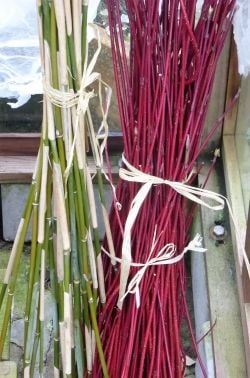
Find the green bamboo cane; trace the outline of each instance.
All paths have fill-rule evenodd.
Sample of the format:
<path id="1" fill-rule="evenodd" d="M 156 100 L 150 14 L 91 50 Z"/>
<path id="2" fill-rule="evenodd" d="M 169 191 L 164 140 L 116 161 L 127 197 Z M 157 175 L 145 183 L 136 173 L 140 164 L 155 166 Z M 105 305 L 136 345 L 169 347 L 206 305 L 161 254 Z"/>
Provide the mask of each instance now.
<path id="1" fill-rule="evenodd" d="M 95 161 L 98 189 L 101 206 L 102 211 L 103 219 L 106 235 L 109 251 L 112 256 L 115 256 L 115 251 L 109 220 L 108 215 L 108 211 L 105 197 L 105 193 L 102 175 L 103 164 L 100 158 L 100 151 L 96 143 L 96 137 L 95 133 L 92 119 L 91 114 L 89 109 L 87 109 L 87 123 L 89 132 L 91 147 L 92 145 L 93 156 Z M 115 259 L 110 261 L 114 265 L 116 265 Z"/>
<path id="2" fill-rule="evenodd" d="M 28 283 L 27 295 L 25 311 L 24 336 L 24 346 L 26 345 L 27 339 L 27 333 L 29 321 L 29 317 L 31 301 L 33 285 L 33 280 L 35 267 L 36 255 L 37 238 L 38 226 L 38 208 L 40 189 L 40 178 L 42 177 L 39 177 L 36 183 L 36 187 L 35 192 L 33 205 L 32 224 L 32 238 L 30 258 L 29 276 Z M 40 146 L 39 155 L 42 154 L 42 147 L 40 142 Z M 40 163 L 41 166 L 42 157 Z"/>
<path id="3" fill-rule="evenodd" d="M 45 252 L 44 247 L 45 241 L 48 237 L 48 228 L 46 220 L 47 189 L 48 177 L 48 168 L 49 164 L 48 162 L 49 148 L 47 134 L 47 119 L 44 113 L 43 132 L 42 139 L 43 137 L 42 151 L 41 177 L 39 181 L 40 185 L 39 196 L 39 207 L 37 221 L 37 245 L 34 272 L 30 276 L 29 288 L 39 287 L 39 269 L 41 265 L 40 295 L 40 300 L 39 304 L 40 308 L 39 324 L 40 342 L 40 356 L 43 355 L 43 335 L 44 313 L 44 285 L 45 259 Z M 26 307 L 27 311 L 26 315 L 27 325 L 27 329 L 24 334 L 29 334 L 29 321 L 33 314 L 33 310 L 28 304 Z M 25 344 L 25 361 L 24 365 L 27 371 L 29 369 L 30 359 L 30 355 L 28 352 L 27 344 Z M 42 374 L 43 365 L 40 361 L 40 373 Z M 31 340 L 28 341 L 30 344 Z M 42 357 L 39 359 L 43 360 Z"/>
<path id="4" fill-rule="evenodd" d="M 29 372 L 30 367 L 32 352 L 32 347 L 35 335 L 35 329 L 39 329 L 38 333 L 40 338 L 39 316 L 37 320 L 36 309 L 39 304 L 39 290 L 40 292 L 39 271 L 40 265 L 39 263 L 41 260 L 43 246 L 39 243 L 37 247 L 37 252 L 35 268 L 31 303 L 29 317 L 29 321 L 27 329 L 27 335 L 25 347 L 24 362 L 24 368 Z"/>
<path id="5" fill-rule="evenodd" d="M 88 237 L 89 227 L 89 211 L 87 203 L 87 199 L 86 186 L 84 182 L 84 173 L 80 175 L 80 182 L 79 179 L 79 174 L 78 176 L 79 168 L 76 160 L 74 157 L 75 176 L 76 183 L 77 193 L 82 193 L 82 199 L 80 195 L 78 198 L 79 209 L 83 209 L 84 209 L 84 213 L 80 212 L 79 216 L 80 216 L 81 229 L 84 226 L 85 228 L 84 234 L 80 236 L 85 240 L 87 237 L 87 248 L 84 241 L 83 243 L 83 265 L 82 267 L 84 276 L 86 281 L 86 277 L 88 277 L 88 263 L 86 260 L 86 249 L 91 250 L 92 246 L 92 238 Z M 97 302 L 97 286 L 93 287 L 93 292 L 88 290 L 88 286 L 89 278 L 87 278 L 87 281 L 84 286 L 87 290 L 87 295 L 89 291 L 88 299 L 91 303 L 91 309 L 90 311 L 92 315 L 92 323 L 93 321 L 93 308 L 96 308 Z M 73 44 L 69 46 L 70 53 L 71 69 L 72 69 L 73 77 L 77 74 L 76 69 L 75 55 L 72 48 Z M 95 332 L 97 339 L 100 340 L 99 332 L 96 326 Z M 103 352 L 99 343 L 98 347 L 101 354 L 101 358 L 104 360 Z M 72 41 L 73 39 L 71 35 L 69 35 L 67 40 Z M 75 84 L 75 88 L 78 88 L 78 82 L 76 79 Z M 84 25 L 85 29 L 85 37 L 86 39 L 86 24 Z M 84 55 L 83 59 L 85 60 L 86 54 L 84 49 Z M 86 12 L 86 6 L 85 9 Z M 92 304 L 93 300 L 93 306 Z"/>
<path id="6" fill-rule="evenodd" d="M 59 311 L 58 307 L 59 303 L 59 297 L 58 286 L 56 277 L 55 264 L 54 252 L 53 241 L 53 229 L 55 220 L 51 220 L 52 224 L 52 226 L 50 229 L 48 249 L 49 259 L 50 280 L 50 284 L 52 293 L 53 300 L 54 298 L 53 305 L 54 306 L 53 313 L 53 327 L 54 349 L 54 371 L 59 372 L 60 365 L 59 352 L 60 347 L 59 344 L 59 329 L 58 325 Z"/>
<path id="7" fill-rule="evenodd" d="M 39 222 L 45 223 L 45 208 L 44 210 L 43 219 L 41 219 L 41 209 L 40 211 L 41 206 L 40 202 L 41 198 L 40 196 L 45 197 L 44 193 L 41 194 L 41 190 L 46 193 L 47 175 L 47 171 L 44 178 L 44 168 L 48 170 L 47 154 L 43 152 L 48 150 L 47 130 L 46 123 L 46 113 L 44 108 L 43 121 L 43 136 L 41 139 L 39 155 L 40 157 L 39 165 L 40 169 L 40 174 L 36 182 L 36 186 L 35 197 L 33 204 L 33 208 L 32 237 L 31 253 L 30 264 L 29 279 L 28 284 L 27 297 L 25 311 L 25 323 L 24 342 L 25 350 L 27 345 L 27 338 L 29 323 L 31 307 L 31 303 L 32 293 L 35 282 L 35 276 L 36 272 L 39 272 L 40 261 L 38 257 L 38 253 L 40 250 L 37 246 L 37 242 L 39 235 L 40 231 Z M 40 208 L 38 209 L 39 204 L 40 204 Z M 45 198 L 42 200 L 45 201 Z M 45 207 L 45 204 L 42 206 Z"/>
<path id="8" fill-rule="evenodd" d="M 5 294 L 6 290 L 8 289 L 7 299 L 4 316 L 1 333 L 0 342 L 0 358 L 2 358 L 3 349 L 8 327 L 10 317 L 11 309 L 15 287 L 22 253 L 25 239 L 30 221 L 35 193 L 36 182 L 36 178 L 40 176 L 40 168 L 38 163 L 38 168 L 33 179 L 33 182 L 31 186 L 26 204 L 23 215 L 20 222 L 19 227 L 12 250 L 11 255 L 5 275 L 1 292 L 0 300 L 0 310 Z"/>
<path id="9" fill-rule="evenodd" d="M 71 347 L 72 349 L 71 331 L 70 327 L 72 326 L 71 313 L 72 300 L 71 285 L 71 279 L 70 252 L 71 254 L 70 238 L 69 234 L 67 239 L 65 234 L 69 233 L 68 223 L 68 217 L 63 214 L 68 206 L 64 204 L 62 184 L 63 180 L 58 168 L 55 178 L 55 184 L 60 186 L 59 190 L 56 194 L 56 196 L 62 196 L 60 203 L 56 198 L 57 206 L 57 212 L 61 211 L 58 219 L 62 237 L 63 239 L 63 282 L 60 282 L 59 287 L 63 288 L 63 293 L 61 293 L 61 298 L 63 294 L 63 314 L 61 310 L 60 326 L 62 343 L 61 343 L 63 363 L 63 369 L 65 370 L 67 378 L 72 376 L 72 354 Z M 63 3 L 60 1 L 54 1 L 56 21 L 58 30 L 61 30 L 58 34 L 58 52 L 60 60 L 60 85 L 63 91 L 67 91 L 69 87 L 67 67 L 67 44 L 65 16 L 62 9 Z M 66 127 L 66 122 L 67 110 L 62 108 L 63 118 L 63 127 Z M 65 220 L 59 218 L 64 216 Z M 68 348 L 66 351 L 66 344 Z M 59 158 L 61 160 L 60 155 Z"/>
<path id="10" fill-rule="evenodd" d="M 73 279 L 74 303 L 73 311 L 74 319 L 74 334 L 76 347 L 75 354 L 78 376 L 83 376 L 84 372 L 83 344 L 83 340 L 80 326 L 81 316 L 81 307 L 80 284 L 80 274 L 79 263 L 77 253 L 77 244 L 76 223 L 76 219 L 74 199 L 74 189 L 73 174 L 71 173 L 68 180 L 70 213 L 71 237 L 71 246 L 72 250 L 71 257 L 72 275 Z"/>
<path id="11" fill-rule="evenodd" d="M 51 187 L 51 172 L 48 166 L 47 178 L 46 199 L 46 211 L 45 215 L 46 217 L 43 221 L 45 225 L 44 239 L 43 248 L 41 252 L 40 275 L 40 287 L 39 310 L 39 325 L 40 337 L 39 352 L 40 356 L 39 361 L 39 372 L 40 376 L 43 376 L 44 362 L 44 331 L 45 309 L 45 276 L 46 262 L 46 258 L 48 254 L 51 223 L 51 194 L 52 196 Z M 47 138 L 45 142 L 47 145 Z"/>
<path id="12" fill-rule="evenodd" d="M 50 47 L 51 57 L 51 64 L 52 84 L 54 88 L 59 89 L 58 71 L 57 46 L 57 31 L 56 24 L 55 9 L 52 1 L 51 7 L 50 20 L 51 22 L 48 29 L 50 32 L 49 36 L 47 40 Z M 60 158 L 60 162 L 63 173 L 66 167 L 65 154 L 64 149 L 64 145 L 62 137 L 63 133 L 62 120 L 61 111 L 58 107 L 54 107 L 54 111 L 56 130 L 58 150 L 58 154 Z M 46 38 L 46 30 L 44 36 Z M 46 14 L 44 18 L 46 19 Z"/>
<path id="13" fill-rule="evenodd" d="M 31 359 L 29 365 L 28 363 L 25 369 L 24 367 L 24 376 L 27 377 L 34 377 L 35 368 L 37 355 L 39 344 L 40 335 L 39 312 L 39 304 L 37 299 L 36 307 L 34 307 L 34 319 L 36 319 L 34 322 L 35 331 L 33 340 L 30 342 L 29 347 L 32 345 L 32 349 L 31 347 L 30 352 Z"/>
<path id="14" fill-rule="evenodd" d="M 45 253 L 45 249 L 42 249 L 41 258 L 41 267 L 40 288 L 40 301 L 39 318 L 40 338 L 40 343 L 39 354 L 40 352 L 39 359 L 39 374 L 42 378 L 43 374 L 44 364 L 44 312 L 45 292 L 44 294 L 45 288 L 45 258 L 46 260 Z"/>
<path id="15" fill-rule="evenodd" d="M 83 2 L 82 9 L 82 34 L 81 38 L 82 46 L 82 71 L 84 68 L 84 66 L 86 58 L 87 44 L 87 27 L 88 9 L 88 0 L 84 0 Z"/>
<path id="16" fill-rule="evenodd" d="M 54 301 L 54 367 L 59 377 L 60 356 L 62 356 L 62 373 L 68 377 L 76 375 L 84 376 L 86 367 L 91 372 L 93 356 L 93 331 L 104 377 L 108 377 L 107 369 L 96 319 L 96 311 L 98 300 L 98 285 L 103 279 L 100 273 L 96 273 L 97 258 L 100 257 L 100 247 L 93 192 L 93 186 L 88 169 L 85 142 L 84 125 L 86 120 L 80 115 L 80 138 L 73 152 L 72 166 L 67 181 L 63 179 L 69 159 L 69 148 L 79 128 L 73 123 L 77 110 L 75 105 L 70 109 L 53 105 L 45 95 L 43 134 L 38 167 L 20 227 L 0 296 L 0 307 L 8 288 L 8 296 L 0 343 L 0 355 L 7 329 L 14 290 L 24 239 L 33 209 L 31 260 L 25 315 L 25 347 L 24 364 L 26 376 L 33 376 L 39 347 L 39 374 L 43 375 L 44 346 L 44 281 L 46 258 L 47 254 L 50 268 L 51 285 Z M 41 49 L 45 78 L 50 81 L 53 88 L 57 89 L 66 94 L 70 89 L 75 92 L 79 90 L 82 72 L 86 69 L 87 51 L 87 4 L 85 0 L 82 9 L 82 15 L 78 14 L 77 2 L 64 2 L 60 0 L 37 0 L 40 21 L 39 25 Z M 80 323 L 83 319 L 85 326 L 85 337 L 81 334 Z M 102 199 L 104 194 L 100 176 L 98 183 Z M 57 247 L 52 240 L 53 231 L 56 235 Z M 94 144 L 94 134 L 89 136 Z M 103 302 L 104 294 L 100 294 Z"/>
<path id="17" fill-rule="evenodd" d="M 80 194 L 81 192 L 81 184 L 79 176 L 79 172 L 76 168 L 74 171 L 75 175 L 77 194 L 77 198 L 79 211 L 80 220 L 79 228 L 84 231 L 80 236 L 82 243 L 82 265 L 83 287 L 84 292 L 86 288 L 86 292 L 90 311 L 90 315 L 93 329 L 95 334 L 96 342 L 100 360 L 103 371 L 104 377 L 108 377 L 108 372 L 103 351 L 99 332 L 96 317 L 96 304 L 94 298 L 93 292 L 91 288 L 90 279 L 88 258 L 87 249 L 87 237 L 88 229 L 87 229 L 84 221 L 83 204 L 82 198 Z"/>
<path id="18" fill-rule="evenodd" d="M 77 218 L 78 236 L 79 234 L 79 245 L 81 253 L 81 274 L 86 274 L 89 280 L 90 279 L 89 270 L 88 256 L 87 245 L 87 237 L 88 229 L 85 222 L 84 212 L 84 208 L 82 195 L 82 191 L 79 172 L 77 165 L 76 158 L 74 158 L 74 165 L 73 167 L 75 183 L 75 194 L 76 208 L 78 209 Z M 85 341 L 87 357 L 87 366 L 88 370 L 91 370 L 91 363 L 92 359 L 91 354 L 91 346 L 89 343 L 89 338 L 91 334 L 91 323 L 89 318 L 88 301 L 88 294 L 85 280 L 82 285 L 83 299 L 84 312 L 85 334 Z"/>
<path id="19" fill-rule="evenodd" d="M 84 290 L 86 287 L 90 310 L 91 318 L 97 344 L 97 347 L 103 371 L 104 376 L 108 375 L 107 369 L 103 352 L 95 314 L 97 289 L 93 288 L 93 292 L 89 284 L 88 269 L 85 253 L 85 243 L 83 243 L 83 263 L 82 268 L 84 280 Z M 86 30 L 87 26 L 86 22 L 87 10 L 87 2 L 84 3 L 83 10 L 82 37 L 82 60 L 85 64 L 87 58 L 86 47 Z M 86 185 L 83 178 L 87 176 L 83 172 L 80 176 L 80 183 L 78 182 L 78 178 L 76 173 L 75 173 L 77 192 L 79 192 L 79 188 L 81 183 L 81 190 L 84 194 L 85 192 Z M 86 232 L 88 237 L 89 224 L 88 217 L 86 213 L 89 213 L 89 209 L 87 209 L 87 204 L 86 197 L 83 197 L 83 208 L 85 209 L 85 227 L 87 228 Z M 87 238 L 89 243 L 88 248 L 92 248 L 92 238 Z M 84 214 L 80 215 L 80 219 L 83 223 L 83 218 Z M 83 239 L 84 241 L 87 235 L 83 235 Z M 74 165 L 76 165 L 76 161 L 74 159 Z M 81 198 L 77 199 L 81 202 Z M 72 54 L 71 57 L 72 60 Z"/>

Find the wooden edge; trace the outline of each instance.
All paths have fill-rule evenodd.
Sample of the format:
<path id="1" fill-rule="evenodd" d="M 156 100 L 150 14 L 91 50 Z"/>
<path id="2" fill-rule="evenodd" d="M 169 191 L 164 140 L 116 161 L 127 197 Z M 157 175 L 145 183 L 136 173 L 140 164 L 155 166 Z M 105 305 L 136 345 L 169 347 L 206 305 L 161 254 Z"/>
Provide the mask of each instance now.
<path id="1" fill-rule="evenodd" d="M 241 233 L 240 237 L 243 242 L 246 237 L 246 218 L 243 200 L 240 175 L 238 165 L 236 149 L 234 136 L 230 135 L 224 136 L 223 141 L 223 161 L 226 185 L 227 193 L 230 199 L 232 208 L 234 214 L 237 214 L 237 222 Z M 245 350 L 248 377 L 250 377 L 250 309 L 249 296 L 245 294 L 250 292 L 250 283 L 249 276 L 246 276 L 245 265 L 243 262 L 242 252 L 240 247 L 237 242 L 235 235 L 235 229 L 231 219 L 230 222 L 232 233 L 232 238 L 234 251 L 236 274 L 242 321 Z"/>
<path id="2" fill-rule="evenodd" d="M 25 156 L 18 155 L 20 156 L 0 156 L 0 184 L 8 184 L 15 183 L 13 184 L 23 183 L 27 184 L 31 182 L 34 168 L 35 168 L 36 156 L 31 156 L 23 155 Z M 118 163 L 120 156 L 116 154 L 111 156 L 110 162 L 112 175 L 114 182 L 117 182 L 119 169 L 118 167 Z M 96 172 L 96 168 L 95 163 L 93 157 L 89 156 L 88 159 L 88 164 L 90 171 L 90 173 L 94 175 Z M 104 167 L 105 171 L 108 171 L 105 162 Z M 96 182 L 96 177 L 94 177 L 94 182 Z"/>
<path id="3" fill-rule="evenodd" d="M 38 137 L 40 137 L 41 134 L 39 133 L 0 133 L 0 139 L 3 138 L 12 139 L 19 138 L 32 139 Z"/>
<path id="4" fill-rule="evenodd" d="M 38 133 L 24 134 L 26 133 L 12 133 L 8 134 L 0 134 L 0 156 L 8 156 L 6 155 L 17 156 L 21 155 L 24 156 L 29 156 L 36 155 L 38 151 L 40 139 L 40 134 Z"/>
<path id="5" fill-rule="evenodd" d="M 38 150 L 40 141 L 41 133 L 13 133 L 7 134 L 9 133 L 0 134 L 0 156 L 30 156 L 37 155 Z M 123 140 L 121 132 L 110 132 L 107 144 L 108 144 L 108 149 L 111 154 L 123 151 Z"/>
<path id="6" fill-rule="evenodd" d="M 211 237 L 211 233 L 216 221 L 228 218 L 225 211 L 218 212 L 209 210 L 201 205 L 202 227 L 203 243 L 207 251 L 204 256 L 205 262 L 205 268 L 207 279 L 208 301 L 210 319 L 211 323 L 214 327 L 211 332 L 213 347 L 213 353 L 215 373 L 214 376 L 220 378 L 229 377 L 246 378 L 247 372 L 243 334 L 243 330 L 241 318 L 241 312 L 238 294 L 236 279 L 234 272 L 235 263 L 234 259 L 232 242 L 230 236 L 230 232 L 226 239 L 225 243 L 217 245 L 215 240 Z M 208 180 L 206 188 L 216 193 L 223 193 L 224 187 L 223 173 L 219 167 L 215 167 Z M 206 162 L 199 176 L 199 184 L 202 185 L 206 179 L 210 163 Z M 208 372 L 208 378 L 213 375 Z"/>
<path id="7" fill-rule="evenodd" d="M 12 184 L 10 183 L 17 184 L 27 184 L 31 183 L 32 179 L 32 173 L 29 174 L 29 173 L 8 174 L 4 174 L 0 173 L 0 184 Z"/>
<path id="8" fill-rule="evenodd" d="M 240 76 L 238 72 L 238 65 L 237 48 L 233 37 L 231 34 L 231 39 L 229 59 L 228 79 L 226 93 L 225 110 L 239 90 L 241 82 Z M 224 121 L 223 132 L 224 135 L 231 135 L 235 134 L 235 128 L 237 116 L 238 108 L 238 102 L 232 110 L 226 117 Z"/>

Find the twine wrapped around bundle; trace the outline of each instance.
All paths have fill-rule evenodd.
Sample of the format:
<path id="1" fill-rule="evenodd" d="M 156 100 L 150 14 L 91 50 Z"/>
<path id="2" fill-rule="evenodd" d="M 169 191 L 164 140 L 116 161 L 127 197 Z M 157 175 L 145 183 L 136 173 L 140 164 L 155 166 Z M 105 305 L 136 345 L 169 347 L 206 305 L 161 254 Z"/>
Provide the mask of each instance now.
<path id="1" fill-rule="evenodd" d="M 127 260 L 127 256 L 122 256 L 122 258 L 113 257 L 102 247 L 103 252 L 108 256 L 121 264 L 121 266 L 126 265 L 128 268 L 133 267 L 138 267 L 140 268 L 133 278 L 132 278 L 127 287 L 127 282 L 128 276 L 124 276 L 124 272 L 121 267 L 120 290 L 124 287 L 127 288 L 126 292 L 120 293 L 119 301 L 117 305 L 121 310 L 122 306 L 122 302 L 128 294 L 135 294 L 136 300 L 136 305 L 138 309 L 140 306 L 140 299 L 139 286 L 142 279 L 146 271 L 150 266 L 169 265 L 174 264 L 182 260 L 185 254 L 189 251 L 199 252 L 203 253 L 207 251 L 204 247 L 203 249 L 201 245 L 202 239 L 198 233 L 189 243 L 180 254 L 176 255 L 176 248 L 175 244 L 171 243 L 166 244 L 156 255 L 155 257 L 151 257 L 155 249 L 157 242 L 153 239 L 152 247 L 148 258 L 146 263 L 138 263 Z"/>

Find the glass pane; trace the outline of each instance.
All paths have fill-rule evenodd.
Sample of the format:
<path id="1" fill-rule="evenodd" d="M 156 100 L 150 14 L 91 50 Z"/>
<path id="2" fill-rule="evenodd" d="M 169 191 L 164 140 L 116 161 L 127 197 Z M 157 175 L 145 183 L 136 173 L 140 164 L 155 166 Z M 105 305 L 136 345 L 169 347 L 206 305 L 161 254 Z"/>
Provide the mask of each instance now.
<path id="1" fill-rule="evenodd" d="M 4 98 L 0 98 L 0 133 L 29 133 L 39 132 L 41 128 L 42 114 L 42 95 L 34 95 L 26 104 L 21 107 L 16 109 L 12 109 L 7 103 L 10 102 L 10 99 Z"/>

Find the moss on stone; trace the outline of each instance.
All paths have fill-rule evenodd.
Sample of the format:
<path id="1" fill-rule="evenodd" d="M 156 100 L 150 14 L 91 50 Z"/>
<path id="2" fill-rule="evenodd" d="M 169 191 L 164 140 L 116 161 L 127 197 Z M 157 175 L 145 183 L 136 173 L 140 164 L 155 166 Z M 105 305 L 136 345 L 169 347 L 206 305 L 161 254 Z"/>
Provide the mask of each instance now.
<path id="1" fill-rule="evenodd" d="M 27 283 L 29 264 L 29 259 L 27 255 L 23 255 L 19 269 L 19 272 L 17 280 L 15 293 L 14 295 L 14 299 L 13 318 L 17 319 L 18 318 L 23 318 L 24 314 L 26 294 Z M 10 251 L 0 250 L 0 283 L 4 277 L 4 273 L 7 266 L 10 254 Z M 3 314 L 3 308 L 0 313 Z"/>

